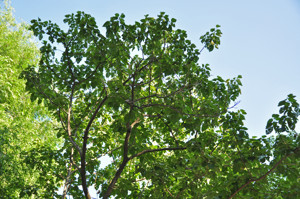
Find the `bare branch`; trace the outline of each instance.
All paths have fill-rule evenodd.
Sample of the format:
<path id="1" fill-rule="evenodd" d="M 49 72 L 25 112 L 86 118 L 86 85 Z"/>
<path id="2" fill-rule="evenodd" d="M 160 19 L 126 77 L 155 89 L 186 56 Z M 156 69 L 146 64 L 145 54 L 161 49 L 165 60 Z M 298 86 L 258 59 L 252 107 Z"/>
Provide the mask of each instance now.
<path id="1" fill-rule="evenodd" d="M 147 180 L 146 178 L 141 178 L 143 179 L 139 179 L 132 181 L 134 183 L 142 181 Z"/>
<path id="2" fill-rule="evenodd" d="M 203 47 L 200 51 L 199 53 L 201 54 L 201 53 L 206 47 L 206 45 L 204 46 Z"/>
<path id="3" fill-rule="evenodd" d="M 123 153 L 123 160 L 116 173 L 114 177 L 110 183 L 106 192 L 103 197 L 103 199 L 107 199 L 110 195 L 117 181 L 120 177 L 122 172 L 126 166 L 130 158 L 128 158 L 129 141 L 132 129 L 136 123 L 137 124 L 139 122 L 139 118 L 131 124 L 127 123 L 127 132 L 126 134 L 124 143 L 123 148 L 124 146 Z"/>
<path id="4" fill-rule="evenodd" d="M 70 185 L 70 181 L 71 171 L 72 168 L 71 163 L 68 170 L 67 176 L 65 180 L 63 191 L 62 199 L 65 199 L 67 195 L 68 190 Z"/>

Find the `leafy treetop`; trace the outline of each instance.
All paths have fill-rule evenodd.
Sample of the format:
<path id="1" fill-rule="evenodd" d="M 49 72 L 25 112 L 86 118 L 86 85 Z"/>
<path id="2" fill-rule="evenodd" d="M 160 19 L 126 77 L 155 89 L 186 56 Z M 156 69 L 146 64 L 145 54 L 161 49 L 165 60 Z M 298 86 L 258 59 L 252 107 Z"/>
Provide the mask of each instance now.
<path id="1" fill-rule="evenodd" d="M 64 198 L 68 193 L 78 198 L 83 192 L 78 188 L 81 184 L 86 198 L 91 198 L 87 188 L 93 185 L 104 199 L 112 195 L 118 198 L 226 198 L 238 195 L 242 198 L 250 198 L 254 194 L 262 196 L 268 191 L 270 199 L 275 194 L 283 194 L 273 192 L 275 182 L 284 180 L 280 176 L 292 178 L 291 172 L 299 172 L 298 168 L 291 166 L 288 170 L 273 172 L 287 158 L 292 162 L 300 163 L 294 154 L 299 151 L 299 135 L 294 139 L 293 126 L 298 118 L 287 114 L 291 134 L 279 139 L 289 140 L 289 146 L 285 142 L 278 145 L 286 147 L 284 151 L 277 150 L 276 138 L 249 138 L 243 123 L 245 110 L 231 111 L 228 106 L 240 95 L 241 77 L 225 80 L 218 76 L 214 78 L 210 75 L 209 64 L 198 64 L 200 53 L 205 48 L 211 51 L 220 45 L 221 32 L 218 25 L 200 38 L 205 47 L 200 51 L 187 37 L 186 31 L 174 28 L 176 20 L 163 13 L 154 18 L 148 16 L 133 24 L 126 24 L 124 14 L 117 14 L 103 25 L 106 29 L 105 34 L 101 34 L 93 17 L 83 12 L 66 15 L 64 22 L 69 26 L 68 30 L 61 30 L 57 24 L 50 21 L 32 20 L 31 30 L 42 41 L 40 65 L 31 67 L 25 74 L 28 88 L 33 99 L 44 99 L 50 109 L 56 112 L 56 117 L 62 123 L 58 135 L 65 140 L 59 159 L 69 166 L 64 171 Z M 114 159 L 107 167 L 101 168 L 101 157 L 105 155 Z M 294 111 L 299 105 L 295 103 L 288 103 L 283 110 Z M 293 178 L 292 183 L 286 182 L 288 188 L 294 186 L 297 179 Z M 287 101 L 293 101 L 295 97 L 289 97 Z M 271 158 L 275 151 L 279 156 Z M 277 124 L 279 119 L 270 121 Z"/>

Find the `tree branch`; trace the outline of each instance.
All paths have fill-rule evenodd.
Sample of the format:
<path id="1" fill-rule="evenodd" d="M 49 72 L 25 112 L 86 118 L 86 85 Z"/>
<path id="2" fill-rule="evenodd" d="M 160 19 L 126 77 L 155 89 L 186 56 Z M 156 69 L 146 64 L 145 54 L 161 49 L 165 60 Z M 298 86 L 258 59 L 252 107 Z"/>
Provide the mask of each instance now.
<path id="1" fill-rule="evenodd" d="M 165 189 L 169 194 L 172 198 L 174 198 L 173 194 L 170 192 L 168 188 L 165 188 Z"/>
<path id="2" fill-rule="evenodd" d="M 62 118 L 60 108 L 58 108 L 58 115 L 62 126 L 65 131 L 67 131 L 66 127 L 65 126 L 64 122 Z"/>
<path id="3" fill-rule="evenodd" d="M 134 76 L 139 72 L 141 71 L 154 62 L 156 59 L 155 57 L 151 57 L 149 62 L 143 66 L 139 69 L 137 70 L 124 81 L 123 84 L 124 85 Z M 143 60 L 144 62 L 144 59 L 141 59 L 140 63 L 137 65 L 140 65 Z"/>
<path id="4" fill-rule="evenodd" d="M 127 126 L 127 132 L 125 137 L 124 146 L 123 156 L 123 160 L 113 179 L 109 185 L 109 186 L 106 192 L 103 197 L 103 199 L 107 199 L 111 194 L 111 193 L 114 188 L 114 186 L 119 178 L 120 178 L 122 172 L 126 166 L 127 163 L 129 162 L 130 158 L 128 158 L 129 141 L 132 129 L 136 123 L 137 124 L 139 122 L 139 118 L 131 124 L 128 123 Z"/>
<path id="5" fill-rule="evenodd" d="M 91 160 L 95 160 L 101 158 L 101 157 L 113 152 L 122 148 L 122 146 L 115 148 L 111 150 L 101 154 L 102 155 L 99 155 L 95 158 Z"/>
<path id="6" fill-rule="evenodd" d="M 77 165 L 74 163 L 73 158 L 74 150 L 72 146 L 70 160 L 68 171 L 67 178 L 66 176 L 63 192 L 62 199 L 65 199 L 69 188 L 71 179 L 70 178 L 72 174 L 73 174 L 75 170 L 73 171 L 72 172 L 72 167 L 74 164 L 77 168 Z"/>
<path id="7" fill-rule="evenodd" d="M 168 123 L 165 122 L 163 118 L 162 118 L 160 114 L 157 115 L 159 115 L 159 119 L 166 125 L 170 132 L 175 142 L 177 147 L 179 146 L 179 144 L 176 138 L 174 133 L 173 132 L 172 128 L 170 127 Z"/>
<path id="8" fill-rule="evenodd" d="M 186 147 L 171 147 L 167 148 L 153 149 L 147 149 L 140 152 L 136 154 L 131 156 L 130 158 L 129 156 L 129 160 L 132 160 L 133 158 L 138 157 L 144 154 L 153 152 L 162 151 L 169 151 L 180 150 L 184 150 L 188 148 Z"/>
<path id="9" fill-rule="evenodd" d="M 159 106 L 169 108 L 175 111 L 176 112 L 181 114 L 184 115 L 196 117 L 217 117 L 221 114 L 208 115 L 204 114 L 205 115 L 197 114 L 193 114 L 185 113 L 180 110 L 176 107 L 165 104 L 146 104 L 144 105 L 136 107 L 140 109 L 141 109 L 149 107 Z"/>
<path id="10" fill-rule="evenodd" d="M 35 88 L 47 99 L 49 100 L 51 104 L 59 108 L 66 113 L 67 113 L 67 111 L 59 105 L 54 102 L 45 92 L 44 93 L 42 87 L 41 89 L 41 84 L 37 84 L 39 83 L 35 80 L 33 79 L 35 78 L 30 78 L 34 83 Z M 54 91 L 54 90 L 50 90 L 56 93 L 54 94 L 58 94 L 57 95 L 59 94 Z M 46 90 L 45 88 L 44 90 Z"/>
<path id="11" fill-rule="evenodd" d="M 101 65 L 101 64 L 105 62 L 100 62 L 102 63 L 99 63 L 96 67 L 94 71 L 92 71 L 92 73 L 84 79 L 80 80 L 77 84 L 80 84 L 84 82 L 93 77 Z"/>
<path id="12" fill-rule="evenodd" d="M 129 142 L 133 126 L 139 122 L 139 118 L 136 120 L 131 124 L 130 125 L 130 120 L 132 116 L 132 112 L 134 108 L 134 104 L 133 102 L 130 106 L 129 116 L 129 120 L 128 120 L 126 125 L 127 131 L 125 137 L 123 148 L 123 159 L 121 164 L 114 177 L 110 183 L 106 192 L 103 197 L 103 199 L 107 199 L 111 194 L 118 179 L 120 178 L 121 174 L 129 160 L 128 156 Z M 135 85 L 135 76 L 136 70 L 135 72 L 132 76 L 133 80 L 132 79 L 131 90 L 131 101 L 134 102 L 135 95 L 134 91 Z M 125 85 L 126 81 L 122 84 Z"/>
<path id="13" fill-rule="evenodd" d="M 68 47 L 64 42 L 63 45 L 64 43 L 64 48 L 67 50 L 65 50 L 68 66 L 69 72 L 71 73 L 72 79 L 74 82 L 75 80 L 75 76 L 73 71 L 72 70 L 71 65 L 71 61 L 70 63 L 71 59 L 69 56 Z"/>
<path id="14" fill-rule="evenodd" d="M 81 165 L 80 174 L 81 172 L 82 185 L 84 193 L 85 193 L 86 199 L 90 199 L 91 198 L 89 193 L 86 181 L 86 158 L 87 142 L 89 130 L 92 124 L 96 117 L 96 116 L 100 109 L 108 98 L 107 93 L 106 94 L 106 95 L 102 101 L 99 104 L 92 116 L 84 132 L 83 141 L 82 151 L 81 158 Z"/>
<path id="15" fill-rule="evenodd" d="M 150 95 L 140 98 L 136 99 L 135 102 L 146 99 L 153 97 L 160 98 L 167 98 L 183 91 L 186 89 L 189 91 L 191 91 L 191 88 L 193 88 L 193 86 L 196 86 L 200 83 L 195 83 L 193 84 L 189 84 L 185 85 L 170 93 L 163 96 L 162 94 L 154 94 Z"/>
<path id="16" fill-rule="evenodd" d="M 290 156 L 294 154 L 299 151 L 300 147 L 296 148 L 293 152 L 288 155 L 285 156 L 276 163 L 270 170 L 260 177 L 256 179 L 252 179 L 250 180 L 235 191 L 228 199 L 230 199 L 234 197 L 236 195 L 248 185 L 253 182 L 257 182 L 263 179 L 269 175 L 271 173 L 285 160 Z"/>
<path id="17" fill-rule="evenodd" d="M 103 199 L 107 199 L 111 194 L 111 193 L 114 188 L 114 186 L 119 178 L 120 178 L 121 174 L 129 160 L 128 157 L 128 145 L 131 132 L 132 129 L 130 124 L 128 122 L 127 127 L 127 132 L 125 137 L 123 153 L 123 159 L 121 164 L 114 177 L 110 183 L 106 192 L 103 197 Z"/>
<path id="18" fill-rule="evenodd" d="M 135 102 L 146 99 L 153 97 L 160 98 L 167 98 L 171 96 L 174 96 L 175 94 L 184 90 L 184 88 L 188 87 L 190 85 L 186 85 L 179 88 L 179 89 L 164 96 L 158 94 L 154 94 L 144 97 L 140 98 L 135 100 Z"/>
<path id="19" fill-rule="evenodd" d="M 72 103 L 73 105 L 73 96 L 75 87 L 75 83 L 73 83 L 70 97 L 70 102 L 68 103 L 70 103 L 68 111 L 68 122 L 67 127 L 69 139 L 78 152 L 79 152 L 80 156 L 82 155 L 82 152 L 78 144 L 73 140 L 72 136 L 71 121 Z"/>

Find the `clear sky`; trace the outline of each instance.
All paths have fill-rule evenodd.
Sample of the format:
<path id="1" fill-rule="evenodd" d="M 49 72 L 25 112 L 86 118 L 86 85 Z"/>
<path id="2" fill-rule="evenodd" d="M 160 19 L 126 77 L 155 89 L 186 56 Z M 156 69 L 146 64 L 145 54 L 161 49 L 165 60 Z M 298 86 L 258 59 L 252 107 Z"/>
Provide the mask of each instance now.
<path id="1" fill-rule="evenodd" d="M 202 46 L 198 38 L 215 25 L 220 23 L 223 34 L 221 41 L 220 49 L 210 53 L 206 51 L 200 56 L 200 63 L 209 63 L 214 77 L 218 75 L 224 78 L 232 78 L 238 75 L 243 75 L 242 94 L 240 98 L 241 102 L 238 107 L 246 110 L 247 114 L 245 123 L 251 135 L 263 135 L 266 123 L 273 113 L 278 113 L 277 105 L 279 101 L 285 99 L 287 95 L 291 93 L 295 94 L 300 103 L 300 0 L 294 0 L 199 0 L 147 0 L 50 0 L 12 0 L 12 5 L 15 10 L 15 16 L 19 19 L 29 23 L 31 19 L 35 19 L 39 17 L 43 20 L 50 20 L 61 25 L 65 14 L 71 13 L 81 10 L 94 16 L 100 27 L 116 13 L 125 13 L 127 22 L 133 22 L 142 18 L 146 14 L 156 17 L 162 10 L 172 17 L 177 19 L 177 28 L 186 30 L 190 39 L 201 49 Z"/>

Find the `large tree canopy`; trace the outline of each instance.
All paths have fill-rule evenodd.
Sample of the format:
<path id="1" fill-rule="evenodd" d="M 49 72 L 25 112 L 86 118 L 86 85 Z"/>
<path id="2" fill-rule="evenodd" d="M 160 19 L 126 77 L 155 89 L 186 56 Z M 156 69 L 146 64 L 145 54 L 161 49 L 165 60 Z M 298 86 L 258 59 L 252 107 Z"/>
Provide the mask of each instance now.
<path id="1" fill-rule="evenodd" d="M 154 18 L 148 16 L 133 24 L 125 24 L 124 15 L 117 14 L 103 25 L 106 29 L 105 34 L 100 33 L 94 18 L 83 12 L 66 15 L 64 21 L 69 29 L 64 30 L 50 21 L 33 20 L 31 29 L 42 42 L 40 63 L 28 69 L 24 74 L 27 79 L 27 87 L 32 94 L 32 99 L 44 99 L 48 108 L 55 112 L 56 119 L 62 122 L 57 135 L 65 140 L 57 160 L 66 168 L 56 172 L 64 174 L 64 186 L 63 199 L 68 193 L 75 198 L 91 198 L 88 187 L 93 185 L 103 199 L 112 196 L 117 198 L 292 198 L 299 195 L 299 136 L 294 130 L 299 114 L 299 105 L 292 94 L 280 104 L 280 114 L 274 115 L 268 123 L 267 132 L 275 131 L 277 136 L 266 136 L 250 138 L 243 123 L 245 111 L 230 108 L 240 94 L 241 77 L 225 80 L 218 76 L 212 78 L 208 64 L 199 64 L 200 53 L 205 49 L 211 51 L 219 46 L 221 33 L 218 25 L 200 38 L 204 46 L 201 51 L 188 39 L 186 31 L 174 28 L 176 20 L 163 13 Z M 107 167 L 101 166 L 102 156 L 109 156 L 112 160 Z"/>
<path id="2" fill-rule="evenodd" d="M 56 138 L 55 123 L 50 113 L 43 105 L 36 102 L 31 102 L 30 96 L 25 90 L 25 81 L 19 78 L 22 71 L 29 65 L 34 65 L 38 64 L 39 52 L 37 45 L 32 41 L 33 35 L 25 24 L 17 24 L 12 14 L 12 9 L 6 0 L 0 10 L 0 110 L 0 192 L 1 198 L 27 198 L 31 197 L 40 198 L 46 198 L 53 197 L 55 190 L 58 185 L 55 178 L 48 176 L 52 175 L 55 163 L 52 158 L 47 160 L 51 155 L 56 156 L 54 152 L 58 139 Z M 48 188 L 53 190 L 49 192 Z"/>

